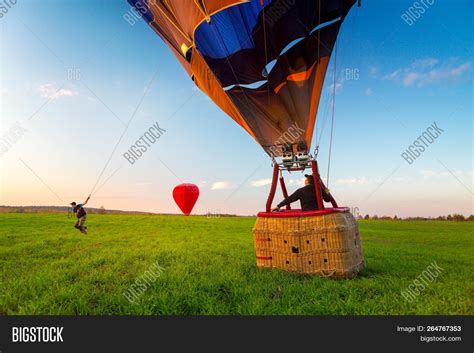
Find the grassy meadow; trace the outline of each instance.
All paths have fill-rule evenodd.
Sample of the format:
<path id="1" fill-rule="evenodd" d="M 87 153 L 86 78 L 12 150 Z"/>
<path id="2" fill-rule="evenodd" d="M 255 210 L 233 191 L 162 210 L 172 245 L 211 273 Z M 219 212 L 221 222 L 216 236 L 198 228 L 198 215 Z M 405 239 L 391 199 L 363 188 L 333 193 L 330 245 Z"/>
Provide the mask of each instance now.
<path id="1" fill-rule="evenodd" d="M 71 315 L 128 314 L 151 315 L 269 315 L 304 314 L 308 315 L 391 314 L 474 314 L 474 243 L 473 238 L 474 222 L 414 221 L 360 221 L 362 244 L 367 267 L 357 278 L 350 280 L 334 280 L 282 272 L 256 269 L 251 230 L 256 219 L 251 217 L 232 217 L 210 218 L 196 216 L 88 215 L 89 234 L 85 235 L 73 228 L 74 221 L 63 214 L 0 214 L 0 315 L 30 314 Z M 440 276 L 410 304 L 400 294 L 433 260 L 444 269 Z M 130 303 L 122 293 L 155 262 L 163 268 L 161 275 L 134 303 Z"/>

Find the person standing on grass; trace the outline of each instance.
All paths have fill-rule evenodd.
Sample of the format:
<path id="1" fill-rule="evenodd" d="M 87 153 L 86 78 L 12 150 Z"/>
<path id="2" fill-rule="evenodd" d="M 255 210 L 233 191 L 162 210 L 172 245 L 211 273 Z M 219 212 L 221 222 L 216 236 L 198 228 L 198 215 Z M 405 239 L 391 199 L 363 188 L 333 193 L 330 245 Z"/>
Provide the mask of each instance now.
<path id="1" fill-rule="evenodd" d="M 87 214 L 84 208 L 91 196 L 89 195 L 83 204 L 76 204 L 76 202 L 73 202 L 69 204 L 73 207 L 73 211 L 76 215 L 78 220 L 77 221 L 74 226 L 75 228 L 80 230 L 82 234 L 87 234 L 87 227 L 85 226 L 86 218 Z"/>

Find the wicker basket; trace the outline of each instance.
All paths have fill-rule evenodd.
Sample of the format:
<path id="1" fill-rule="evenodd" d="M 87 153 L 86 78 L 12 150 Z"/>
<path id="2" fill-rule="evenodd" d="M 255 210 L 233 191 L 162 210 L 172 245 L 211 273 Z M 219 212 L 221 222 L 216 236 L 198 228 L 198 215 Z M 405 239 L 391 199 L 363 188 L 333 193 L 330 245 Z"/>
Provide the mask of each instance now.
<path id="1" fill-rule="evenodd" d="M 358 225 L 356 221 L 347 208 L 338 208 L 321 211 L 302 212 L 298 211 L 288 211 L 280 213 L 259 213 L 256 223 L 253 229 L 254 243 L 256 252 L 257 266 L 261 268 L 275 268 L 293 272 L 297 272 L 337 278 L 349 278 L 355 276 L 365 265 L 362 253 Z"/>

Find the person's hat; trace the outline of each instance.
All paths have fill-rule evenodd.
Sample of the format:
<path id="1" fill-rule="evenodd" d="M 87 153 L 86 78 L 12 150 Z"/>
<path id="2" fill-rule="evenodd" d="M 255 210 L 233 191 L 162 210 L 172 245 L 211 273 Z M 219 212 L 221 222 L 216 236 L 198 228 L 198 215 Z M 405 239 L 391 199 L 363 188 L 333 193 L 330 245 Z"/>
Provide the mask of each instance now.
<path id="1" fill-rule="evenodd" d="M 314 184 L 314 179 L 313 175 L 307 174 L 304 175 L 304 176 L 309 179 L 311 184 Z"/>
<path id="2" fill-rule="evenodd" d="M 76 202 L 71 202 L 70 205 L 72 205 L 72 206 L 76 205 Z"/>

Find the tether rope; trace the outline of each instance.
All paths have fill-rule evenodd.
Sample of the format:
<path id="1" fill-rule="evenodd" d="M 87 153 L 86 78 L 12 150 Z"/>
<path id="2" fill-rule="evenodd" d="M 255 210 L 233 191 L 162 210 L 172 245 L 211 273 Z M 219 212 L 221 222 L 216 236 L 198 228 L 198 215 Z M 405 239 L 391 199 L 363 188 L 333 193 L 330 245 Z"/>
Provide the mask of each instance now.
<path id="1" fill-rule="evenodd" d="M 110 162 L 112 158 L 115 153 L 118 146 L 122 140 L 137 112 L 149 90 L 156 77 L 158 73 L 158 71 L 157 71 L 150 81 L 146 89 L 132 115 L 125 127 L 125 128 L 116 144 L 115 145 L 109 157 L 102 170 L 93 187 L 91 192 L 90 192 L 89 196 L 93 195 L 98 184 Z"/>

